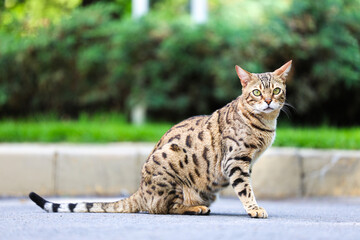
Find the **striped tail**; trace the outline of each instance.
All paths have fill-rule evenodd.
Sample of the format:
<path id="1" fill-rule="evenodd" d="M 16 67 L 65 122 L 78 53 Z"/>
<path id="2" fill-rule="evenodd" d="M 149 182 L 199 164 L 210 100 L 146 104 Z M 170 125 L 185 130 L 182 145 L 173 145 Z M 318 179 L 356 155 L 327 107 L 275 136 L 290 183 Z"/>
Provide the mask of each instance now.
<path id="1" fill-rule="evenodd" d="M 82 213 L 86 212 L 95 213 L 135 213 L 141 211 L 140 206 L 140 198 L 138 192 L 137 192 L 128 198 L 124 199 L 114 202 L 98 202 L 90 203 L 92 202 L 84 203 L 86 202 L 80 203 L 53 203 L 46 200 L 37 194 L 33 192 L 29 193 L 29 198 L 41 208 L 48 212 L 55 212 L 68 213 L 72 212 L 77 213 Z"/>

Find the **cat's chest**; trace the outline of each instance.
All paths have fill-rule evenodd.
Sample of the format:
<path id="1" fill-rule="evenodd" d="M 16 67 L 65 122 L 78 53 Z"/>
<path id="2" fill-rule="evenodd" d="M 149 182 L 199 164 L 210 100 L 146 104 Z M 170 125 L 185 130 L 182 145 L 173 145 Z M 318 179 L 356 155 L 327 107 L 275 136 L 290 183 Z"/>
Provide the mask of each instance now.
<path id="1" fill-rule="evenodd" d="M 274 141 L 276 136 L 276 132 L 274 130 L 274 132 L 262 134 L 258 134 L 256 137 L 258 138 L 254 140 L 258 143 L 258 148 L 254 153 L 253 160 L 252 164 L 254 164 L 263 153 L 272 145 Z"/>
<path id="2" fill-rule="evenodd" d="M 256 149 L 260 150 L 265 149 L 272 145 L 275 139 L 276 135 L 275 130 L 268 130 L 268 129 L 272 129 L 270 127 L 267 129 L 266 130 L 262 129 L 258 129 L 254 127 L 243 127 L 239 126 L 241 127 L 233 128 L 234 131 L 231 134 L 238 137 L 240 141 L 244 141 L 245 148 L 249 148 L 246 146 L 250 146 L 250 148 Z"/>
<path id="3" fill-rule="evenodd" d="M 245 127 L 243 126 L 238 128 L 233 128 L 229 133 L 239 142 L 238 147 L 241 152 L 248 152 L 249 156 L 251 154 L 253 159 L 256 159 L 273 144 L 276 135 L 275 131 L 266 131 L 252 127 Z"/>

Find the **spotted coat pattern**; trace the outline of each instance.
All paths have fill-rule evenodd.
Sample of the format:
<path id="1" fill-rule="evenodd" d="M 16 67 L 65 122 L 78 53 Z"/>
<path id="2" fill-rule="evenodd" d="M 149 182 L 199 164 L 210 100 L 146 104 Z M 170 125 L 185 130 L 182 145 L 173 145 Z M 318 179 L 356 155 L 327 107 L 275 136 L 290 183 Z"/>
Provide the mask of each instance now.
<path id="1" fill-rule="evenodd" d="M 259 157 L 273 142 L 275 135 L 276 120 L 279 114 L 280 108 L 268 113 L 255 113 L 251 106 L 257 102 L 265 100 L 258 97 L 253 96 L 252 92 L 254 88 L 260 89 L 264 94 L 272 91 L 275 86 L 282 87 L 281 95 L 273 96 L 272 101 L 279 101 L 282 105 L 285 100 L 285 81 L 281 72 L 288 71 L 289 66 L 284 69 L 276 70 L 278 74 L 270 73 L 250 74 L 243 87 L 242 95 L 222 108 L 217 110 L 210 115 L 196 116 L 183 121 L 174 126 L 164 134 L 148 157 L 142 169 L 142 175 L 139 189 L 131 197 L 111 203 L 85 203 L 63 204 L 51 203 L 34 193 L 30 193 L 30 198 L 38 205 L 49 212 L 120 212 L 124 213 L 145 211 L 154 214 L 206 214 L 210 212 L 209 206 L 216 198 L 216 193 L 229 185 L 233 188 L 248 213 L 251 217 L 267 217 L 266 211 L 257 204 L 250 180 L 252 166 Z"/>

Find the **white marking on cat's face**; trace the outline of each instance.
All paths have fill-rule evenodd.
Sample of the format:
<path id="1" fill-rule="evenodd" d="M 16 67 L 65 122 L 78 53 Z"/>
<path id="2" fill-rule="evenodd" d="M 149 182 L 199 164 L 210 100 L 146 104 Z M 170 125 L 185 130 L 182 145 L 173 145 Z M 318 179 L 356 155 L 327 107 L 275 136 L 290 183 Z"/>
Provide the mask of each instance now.
<path id="1" fill-rule="evenodd" d="M 283 105 L 275 101 L 271 101 L 270 104 L 269 104 L 264 101 L 259 102 L 261 103 L 257 103 L 253 105 L 254 110 L 258 113 L 269 113 L 274 111 L 275 110 L 279 110 L 282 106 Z"/>

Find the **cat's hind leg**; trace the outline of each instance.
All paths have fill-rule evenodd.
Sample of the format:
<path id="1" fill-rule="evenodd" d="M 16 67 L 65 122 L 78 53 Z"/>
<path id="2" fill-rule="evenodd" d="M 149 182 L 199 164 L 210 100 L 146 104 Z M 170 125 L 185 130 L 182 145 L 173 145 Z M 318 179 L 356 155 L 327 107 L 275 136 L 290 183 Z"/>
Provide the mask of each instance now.
<path id="1" fill-rule="evenodd" d="M 187 165 L 191 164 L 188 158 L 186 150 L 174 143 L 164 144 L 163 147 L 155 151 L 150 155 L 148 160 L 143 169 L 143 175 L 141 189 L 143 200 L 146 204 L 149 213 L 158 214 L 185 214 L 200 215 L 207 214 L 211 211 L 206 206 L 206 201 L 203 200 L 195 190 L 195 183 L 193 177 L 188 177 L 189 175 Z"/>
<path id="2" fill-rule="evenodd" d="M 198 194 L 196 194 L 194 190 L 188 188 L 188 187 L 183 186 L 178 189 L 177 193 L 173 199 L 171 205 L 170 203 L 168 212 L 171 214 L 197 215 L 207 215 L 210 213 L 210 209 L 206 205 L 205 207 L 205 202 L 200 198 Z"/>
<path id="3" fill-rule="evenodd" d="M 154 214 L 174 214 L 197 215 L 206 215 L 210 213 L 210 209 L 201 202 L 194 201 L 190 204 L 187 198 L 185 201 L 185 193 L 182 185 L 169 185 L 164 182 L 158 182 L 158 185 L 163 186 L 151 196 L 149 196 L 150 191 L 146 189 L 144 196 L 144 200 L 147 204 L 148 208 L 148 212 Z"/>

